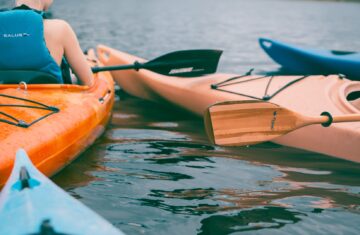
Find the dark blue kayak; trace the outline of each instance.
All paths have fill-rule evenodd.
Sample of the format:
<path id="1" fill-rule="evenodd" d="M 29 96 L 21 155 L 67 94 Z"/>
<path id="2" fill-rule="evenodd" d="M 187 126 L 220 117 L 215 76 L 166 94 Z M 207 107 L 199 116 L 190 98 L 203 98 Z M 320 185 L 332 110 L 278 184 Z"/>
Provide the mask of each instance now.
<path id="1" fill-rule="evenodd" d="M 358 52 L 335 51 L 316 49 L 307 49 L 273 40 L 261 38 L 259 40 L 260 45 L 269 56 L 276 62 L 286 69 L 292 72 L 304 74 L 322 74 L 326 75 L 333 74 L 343 74 L 353 80 L 360 80 L 360 53 Z"/>
<path id="2" fill-rule="evenodd" d="M 114 235 L 124 235 L 111 224 L 81 203 L 70 196 L 41 173 L 35 168 L 27 156 L 24 150 L 19 150 L 17 153 L 15 164 L 11 175 L 3 189 L 0 195 L 0 234 L 13 235 L 85 235 L 97 235 L 101 234 Z"/>

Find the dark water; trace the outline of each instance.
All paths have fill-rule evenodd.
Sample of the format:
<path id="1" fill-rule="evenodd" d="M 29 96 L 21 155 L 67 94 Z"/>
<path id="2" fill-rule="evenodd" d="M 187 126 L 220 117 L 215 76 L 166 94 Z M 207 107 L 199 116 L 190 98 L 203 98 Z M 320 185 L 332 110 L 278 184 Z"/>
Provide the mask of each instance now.
<path id="1" fill-rule="evenodd" d="M 54 178 L 55 182 L 128 234 L 237 234 L 241 232 L 259 234 L 360 234 L 360 165 L 316 154 L 275 145 L 269 143 L 249 148 L 223 148 L 210 146 L 207 141 L 201 120 L 189 114 L 164 106 L 140 100 L 119 92 L 112 121 L 105 135 L 80 158 Z M 360 51 L 360 2 L 316 1 L 300 1 L 184 0 L 180 1 L 170 0 L 57 0 L 52 10 L 54 16 L 68 20 L 74 27 L 84 49 L 102 43 L 147 58 L 153 58 L 169 51 L 193 48 L 216 48 L 225 50 L 220 71 L 242 73 L 254 67 L 259 71 L 275 71 L 279 68 L 262 52 L 257 43 L 257 37 L 268 37 L 308 46 L 340 50 Z"/>

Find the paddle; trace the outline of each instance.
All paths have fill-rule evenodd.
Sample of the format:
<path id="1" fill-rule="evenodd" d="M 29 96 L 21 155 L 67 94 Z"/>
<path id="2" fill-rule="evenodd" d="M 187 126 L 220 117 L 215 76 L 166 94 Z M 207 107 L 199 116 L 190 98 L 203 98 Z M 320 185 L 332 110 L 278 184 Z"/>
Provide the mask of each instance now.
<path id="1" fill-rule="evenodd" d="M 169 76 L 192 77 L 208 74 L 215 73 L 217 69 L 218 64 L 222 51 L 218 50 L 213 50 L 206 49 L 202 50 L 190 50 L 178 51 L 169 53 L 147 62 L 143 63 L 136 62 L 130 65 L 111 66 L 103 67 L 95 67 L 91 69 L 95 73 L 103 71 L 124 70 L 133 69 L 137 70 L 141 69 L 145 69 L 161 74 Z"/>
<path id="2" fill-rule="evenodd" d="M 277 137 L 279 137 L 299 128 L 314 124 L 321 124 L 326 127 L 331 125 L 334 122 L 347 122 L 360 121 L 360 114 L 355 114 L 340 116 L 336 116 L 332 117 L 329 113 L 325 112 L 318 116 L 312 117 L 302 115 L 272 103 L 260 101 L 232 101 L 215 104 L 209 107 L 204 116 L 205 126 L 208 136 L 212 143 L 225 146 L 241 146 L 255 144 L 271 140 Z"/>

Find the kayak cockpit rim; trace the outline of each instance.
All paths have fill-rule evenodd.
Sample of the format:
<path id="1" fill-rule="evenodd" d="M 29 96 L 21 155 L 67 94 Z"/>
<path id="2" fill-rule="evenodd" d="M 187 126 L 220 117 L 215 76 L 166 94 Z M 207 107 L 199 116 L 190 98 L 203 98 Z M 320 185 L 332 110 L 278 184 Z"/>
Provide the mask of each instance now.
<path id="1" fill-rule="evenodd" d="M 47 89 L 45 90 L 51 89 L 72 90 L 77 91 L 75 90 L 82 91 L 88 90 L 91 88 L 87 86 L 78 85 L 74 84 L 27 84 L 26 87 L 30 90 L 38 90 Z M 0 89 L 16 89 L 21 87 L 21 85 L 19 84 L 0 84 Z"/>
<path id="2" fill-rule="evenodd" d="M 341 103 L 349 112 L 354 113 L 360 113 L 360 83 L 358 82 L 350 82 L 352 83 L 345 84 L 340 87 L 339 92 L 339 99 Z"/>

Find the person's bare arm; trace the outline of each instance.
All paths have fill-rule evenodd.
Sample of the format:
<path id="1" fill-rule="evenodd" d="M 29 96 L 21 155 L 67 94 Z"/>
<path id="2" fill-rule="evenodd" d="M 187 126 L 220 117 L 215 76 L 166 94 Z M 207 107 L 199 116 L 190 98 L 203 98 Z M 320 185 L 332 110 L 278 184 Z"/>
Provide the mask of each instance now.
<path id="1" fill-rule="evenodd" d="M 82 51 L 77 38 L 76 34 L 68 23 L 64 22 L 64 32 L 63 37 L 64 53 L 67 60 L 72 69 L 75 74 L 80 80 L 83 85 L 91 86 L 94 84 L 94 80 L 92 72 L 90 67 L 86 60 L 85 56 Z"/>

